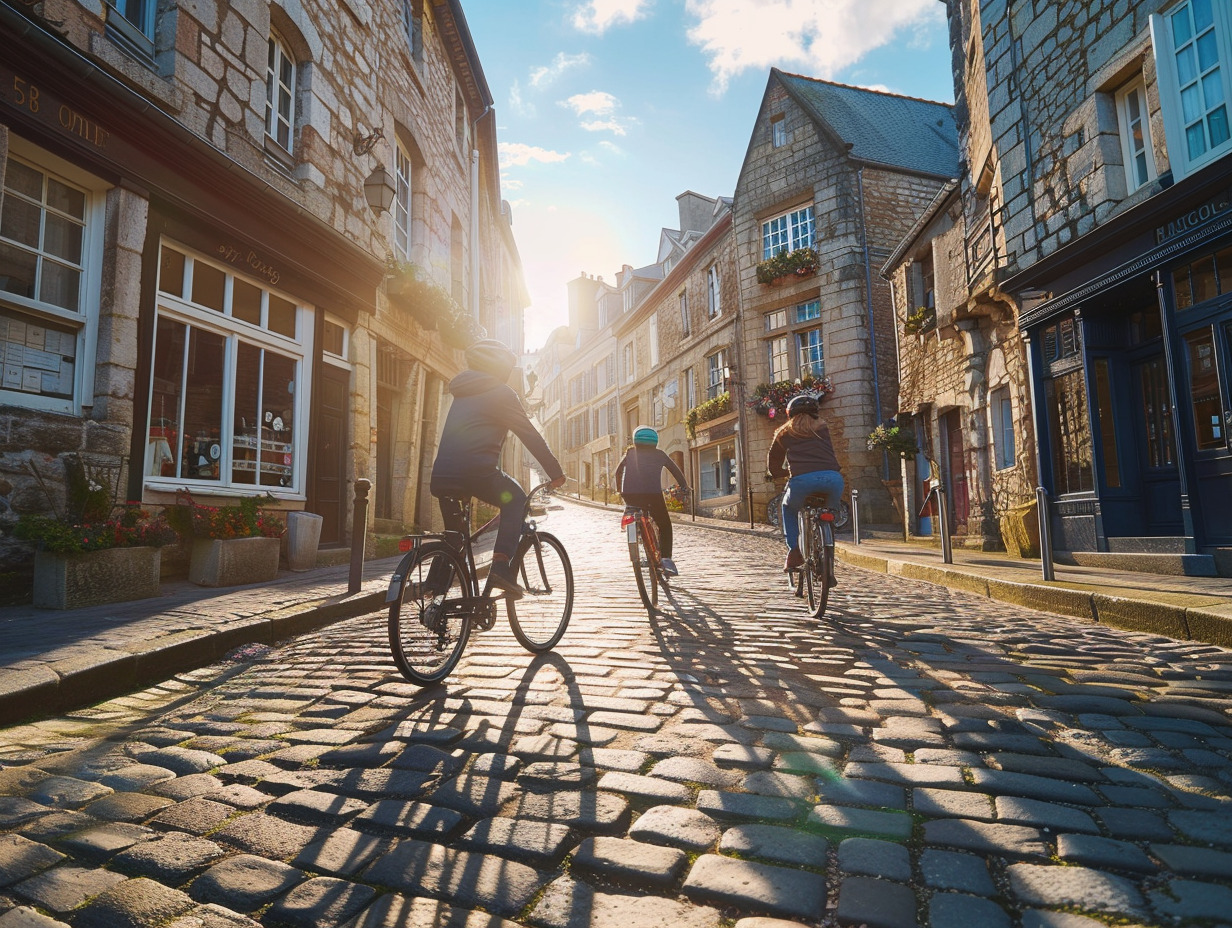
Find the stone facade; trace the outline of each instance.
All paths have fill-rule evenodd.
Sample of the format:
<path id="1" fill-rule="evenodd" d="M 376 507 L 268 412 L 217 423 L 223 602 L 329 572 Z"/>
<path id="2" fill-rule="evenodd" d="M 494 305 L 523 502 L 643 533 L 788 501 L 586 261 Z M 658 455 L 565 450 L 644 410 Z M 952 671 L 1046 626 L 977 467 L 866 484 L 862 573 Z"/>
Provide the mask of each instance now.
<path id="1" fill-rule="evenodd" d="M 508 207 L 501 199 L 492 99 L 457 0 L 409 0 L 407 4 L 319 3 L 162 4 L 151 20 L 129 22 L 107 3 L 48 0 L 23 17 L 10 6 L 0 11 L 0 44 L 21 51 L 3 62 L 4 83 L 17 89 L 0 100 L 0 181 L 13 163 L 83 192 L 80 295 L 52 305 L 18 281 L 0 287 L 0 310 L 6 319 L 29 322 L 66 366 L 41 384 L 5 381 L 0 404 L 0 520 L 48 506 L 28 467 L 33 461 L 58 495 L 65 454 L 111 469 L 130 461 L 118 478 L 120 497 L 168 504 L 181 483 L 202 496 L 249 494 L 238 474 L 242 389 L 238 388 L 202 441 L 201 470 L 187 474 L 189 428 L 146 424 L 173 418 L 152 406 L 151 366 L 162 376 L 158 320 L 195 320 L 205 290 L 168 290 L 166 261 L 186 254 L 198 281 L 217 276 L 228 295 L 257 288 L 293 305 L 290 324 L 257 314 L 251 334 L 220 293 L 216 316 L 202 318 L 234 352 L 247 343 L 289 353 L 297 372 L 286 389 L 288 419 L 277 436 L 282 477 L 265 483 L 285 509 L 325 509 L 333 543 L 347 543 L 354 479 L 374 480 L 370 518 L 398 526 L 433 524 L 437 514 L 426 487 L 449 378 L 459 369 L 462 354 L 441 327 L 425 326 L 387 299 L 383 265 L 388 255 L 415 265 L 488 331 L 521 352 L 525 293 Z M 370 208 L 364 184 L 383 177 L 396 195 L 390 211 Z M 266 467 L 267 431 L 244 417 L 243 429 L 258 432 L 252 472 Z M 0 211 L 18 209 L 11 168 Z M 267 113 L 267 88 L 273 82 L 276 114 L 290 116 L 284 127 Z M 20 561 L 23 552 L 10 548 L 6 563 Z M 277 56 L 274 79 L 266 67 Z"/>

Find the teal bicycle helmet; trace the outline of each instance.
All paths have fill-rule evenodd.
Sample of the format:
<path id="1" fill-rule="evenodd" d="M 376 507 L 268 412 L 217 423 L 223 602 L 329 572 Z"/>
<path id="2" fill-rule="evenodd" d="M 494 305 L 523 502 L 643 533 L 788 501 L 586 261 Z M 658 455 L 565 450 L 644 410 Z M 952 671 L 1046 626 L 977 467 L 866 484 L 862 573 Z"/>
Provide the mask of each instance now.
<path id="1" fill-rule="evenodd" d="M 638 428 L 634 433 L 633 438 L 634 444 L 643 445 L 657 446 L 658 438 L 658 432 L 654 428 L 644 426 Z"/>

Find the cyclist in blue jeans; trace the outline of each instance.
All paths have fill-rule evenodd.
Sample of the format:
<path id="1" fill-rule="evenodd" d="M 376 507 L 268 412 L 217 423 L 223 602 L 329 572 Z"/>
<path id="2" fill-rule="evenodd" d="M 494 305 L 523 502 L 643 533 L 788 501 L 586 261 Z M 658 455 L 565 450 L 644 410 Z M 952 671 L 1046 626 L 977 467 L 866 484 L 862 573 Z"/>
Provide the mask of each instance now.
<path id="1" fill-rule="evenodd" d="M 799 536 L 798 516 L 808 496 L 822 492 L 832 504 L 837 502 L 845 487 L 826 422 L 820 418 L 817 398 L 810 394 L 799 394 L 787 404 L 788 421 L 775 432 L 768 456 L 768 470 L 774 477 L 789 476 L 782 503 L 782 523 L 788 551 L 784 571 L 789 571 L 803 565 L 803 556 L 798 548 Z M 828 583 L 835 585 L 832 576 Z"/>

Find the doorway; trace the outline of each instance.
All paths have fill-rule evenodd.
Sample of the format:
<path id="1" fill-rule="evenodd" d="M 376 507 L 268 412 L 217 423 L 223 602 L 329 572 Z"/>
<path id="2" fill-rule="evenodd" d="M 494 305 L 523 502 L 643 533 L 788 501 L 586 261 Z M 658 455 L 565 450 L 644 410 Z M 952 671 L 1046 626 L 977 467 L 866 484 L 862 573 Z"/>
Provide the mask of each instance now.
<path id="1" fill-rule="evenodd" d="M 327 364 L 321 364 L 318 369 L 316 439 L 314 443 L 312 497 L 309 503 L 309 509 L 322 517 L 320 545 L 324 547 L 337 546 L 343 544 L 347 509 L 346 486 L 346 466 L 348 407 L 350 372 Z"/>
<path id="2" fill-rule="evenodd" d="M 969 516 L 969 501 L 963 435 L 961 410 L 955 409 L 945 414 L 942 420 L 942 430 L 946 440 L 946 486 L 949 504 L 949 515 L 954 534 L 966 534 Z"/>

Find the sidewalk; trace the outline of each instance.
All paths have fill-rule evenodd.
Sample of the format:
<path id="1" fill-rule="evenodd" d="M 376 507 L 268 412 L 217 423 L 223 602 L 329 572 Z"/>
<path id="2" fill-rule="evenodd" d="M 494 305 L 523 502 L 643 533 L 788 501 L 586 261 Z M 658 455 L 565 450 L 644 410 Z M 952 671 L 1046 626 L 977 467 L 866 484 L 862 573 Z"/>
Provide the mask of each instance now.
<path id="1" fill-rule="evenodd" d="M 349 566 L 324 567 L 300 573 L 282 571 L 273 583 L 211 590 L 183 581 L 163 584 L 159 597 L 75 610 L 41 610 L 28 605 L 0 608 L 0 724 L 80 707 L 166 679 L 175 673 L 209 664 L 239 645 L 274 642 L 342 619 L 383 609 L 386 587 L 398 557 L 365 561 L 361 591 L 348 597 Z"/>
<path id="2" fill-rule="evenodd" d="M 839 538 L 835 556 L 842 563 L 905 578 L 921 580 L 986 596 L 992 599 L 1119 628 L 1232 647 L 1232 579 L 1176 576 L 1056 564 L 1053 581 L 1043 581 L 1040 561 L 1013 558 L 1003 553 L 953 549 L 953 564 L 944 564 L 939 546 L 875 538 L 857 545 Z M 767 525 L 738 522 L 673 513 L 673 521 L 713 529 L 779 538 L 777 530 Z M 620 511 L 617 503 L 605 506 L 582 499 L 581 504 Z"/>

